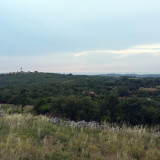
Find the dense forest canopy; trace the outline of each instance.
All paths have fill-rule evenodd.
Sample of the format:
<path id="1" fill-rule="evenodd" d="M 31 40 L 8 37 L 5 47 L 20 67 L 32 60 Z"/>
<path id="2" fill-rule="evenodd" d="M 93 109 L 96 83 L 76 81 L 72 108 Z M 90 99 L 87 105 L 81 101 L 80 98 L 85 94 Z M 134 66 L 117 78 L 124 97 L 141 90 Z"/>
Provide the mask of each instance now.
<path id="1" fill-rule="evenodd" d="M 56 115 L 74 120 L 84 120 L 88 121 L 92 120 L 99 121 L 104 121 L 104 120 L 115 123 L 120 123 L 124 122 L 135 125 L 138 124 L 160 124 L 160 78 L 155 76 L 156 77 L 142 77 L 133 75 L 123 76 L 109 76 L 101 75 L 97 76 L 77 75 L 67 74 L 45 73 L 37 73 L 39 72 L 30 73 L 18 72 L 20 73 L 0 74 L 0 103 L 15 104 L 24 106 L 29 104 L 34 105 L 34 109 L 35 113 L 40 114 L 51 114 Z"/>

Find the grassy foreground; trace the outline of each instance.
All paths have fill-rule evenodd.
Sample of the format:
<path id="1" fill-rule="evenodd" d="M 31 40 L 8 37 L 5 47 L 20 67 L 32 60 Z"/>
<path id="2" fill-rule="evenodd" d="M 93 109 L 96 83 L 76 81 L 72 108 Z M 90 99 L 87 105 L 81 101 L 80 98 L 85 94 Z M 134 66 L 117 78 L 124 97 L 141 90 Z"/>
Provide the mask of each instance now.
<path id="1" fill-rule="evenodd" d="M 60 126 L 52 124 L 48 121 L 47 117 L 43 116 L 33 116 L 30 114 L 23 115 L 19 114 L 13 115 L 7 115 L 4 117 L 0 117 L 0 160 L 160 160 L 160 135 L 156 134 L 151 134 L 147 132 L 147 128 L 139 127 L 123 127 L 123 130 L 118 130 L 114 128 L 108 128 L 107 130 L 89 129 L 68 128 L 64 126 Z"/>

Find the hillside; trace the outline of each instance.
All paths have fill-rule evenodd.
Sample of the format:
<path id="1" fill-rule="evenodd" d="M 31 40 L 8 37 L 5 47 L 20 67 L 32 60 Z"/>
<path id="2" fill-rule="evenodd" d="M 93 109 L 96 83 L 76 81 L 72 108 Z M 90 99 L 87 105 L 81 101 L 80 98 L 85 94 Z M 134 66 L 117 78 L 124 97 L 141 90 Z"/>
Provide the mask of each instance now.
<path id="1" fill-rule="evenodd" d="M 115 77 L 94 76 L 80 75 L 65 74 L 47 73 L 37 73 L 39 72 L 30 73 L 18 72 L 20 73 L 0 74 L 0 104 L 13 104 L 21 106 L 21 111 L 18 112 L 23 112 L 23 108 L 27 105 L 31 105 L 34 106 L 34 112 L 37 114 L 48 114 L 68 118 L 72 120 L 81 120 L 92 121 L 92 120 L 100 122 L 103 121 L 107 121 L 113 123 L 121 123 L 125 122 L 134 125 L 141 124 L 145 125 L 160 124 L 160 78 L 146 77 L 125 76 Z"/>
<path id="2" fill-rule="evenodd" d="M 160 134 L 154 134 L 154 128 L 146 128 L 140 126 L 130 127 L 123 126 L 120 128 L 117 126 L 111 127 L 108 124 L 108 128 L 104 130 L 96 129 L 86 129 L 71 127 L 66 127 L 62 125 L 57 125 L 50 122 L 47 117 L 43 116 L 33 116 L 30 114 L 20 115 L 22 114 L 15 114 L 13 115 L 7 115 L 3 117 L 0 117 L 0 159 L 3 160 L 159 160 L 160 158 Z"/>

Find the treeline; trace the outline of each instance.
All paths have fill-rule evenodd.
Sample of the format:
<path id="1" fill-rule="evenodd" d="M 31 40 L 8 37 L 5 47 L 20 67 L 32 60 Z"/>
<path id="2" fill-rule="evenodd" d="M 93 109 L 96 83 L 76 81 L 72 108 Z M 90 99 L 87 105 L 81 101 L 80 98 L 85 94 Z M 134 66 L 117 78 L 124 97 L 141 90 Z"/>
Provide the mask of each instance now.
<path id="1" fill-rule="evenodd" d="M 101 122 L 105 120 L 111 122 L 115 122 L 120 123 L 124 122 L 129 123 L 134 125 L 139 124 L 160 124 L 160 78 L 141 78 L 128 76 L 118 77 L 89 76 L 75 76 L 71 74 L 38 73 L 18 73 L 14 74 L 0 74 L 0 103 L 4 103 L 22 105 L 22 107 L 28 104 L 34 105 L 34 109 L 35 113 L 40 114 L 52 114 L 74 120 L 84 120 L 89 121 L 93 120 Z"/>
<path id="2" fill-rule="evenodd" d="M 84 120 L 89 121 L 93 120 L 98 122 L 105 121 L 113 123 L 123 123 L 123 122 L 134 125 L 139 124 L 149 124 L 147 125 L 155 124 L 159 124 L 160 120 L 160 111 L 159 102 L 158 104 L 156 100 L 151 102 L 145 99 L 141 99 L 137 97 L 132 97 L 121 99 L 119 99 L 117 95 L 115 95 L 111 94 L 103 98 L 96 98 L 81 96 L 73 96 L 75 95 L 68 96 L 64 96 L 51 98 L 47 98 L 41 99 L 35 104 L 35 108 L 34 108 L 37 113 L 42 114 L 51 113 L 57 116 L 68 118 L 72 120 Z"/>

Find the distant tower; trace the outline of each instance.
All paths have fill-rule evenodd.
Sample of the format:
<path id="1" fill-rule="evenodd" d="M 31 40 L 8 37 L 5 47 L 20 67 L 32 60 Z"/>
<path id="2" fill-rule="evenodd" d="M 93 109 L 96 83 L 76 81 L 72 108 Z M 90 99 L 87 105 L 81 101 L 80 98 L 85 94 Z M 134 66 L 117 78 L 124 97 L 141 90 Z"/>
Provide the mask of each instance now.
<path id="1" fill-rule="evenodd" d="M 20 69 L 21 73 L 22 71 L 22 66 Z"/>

